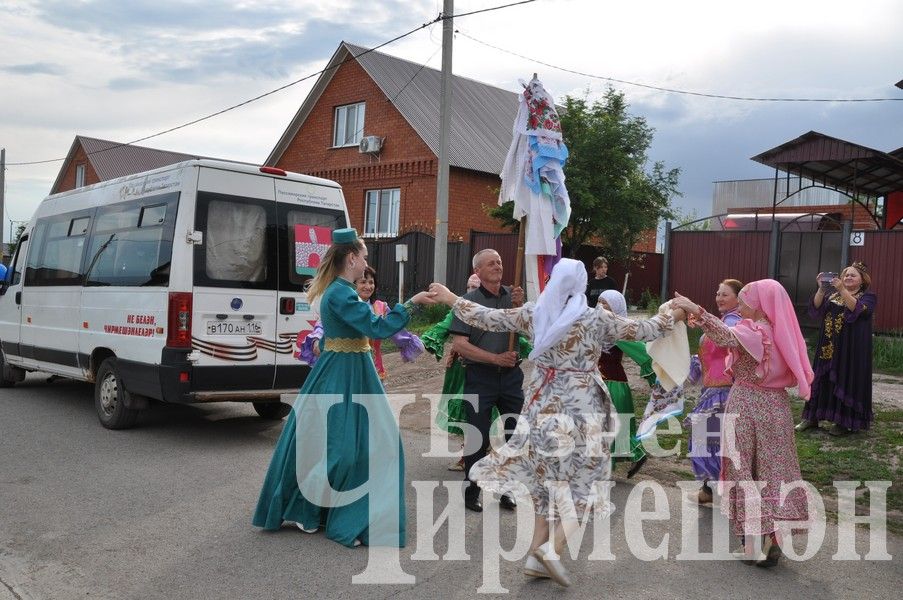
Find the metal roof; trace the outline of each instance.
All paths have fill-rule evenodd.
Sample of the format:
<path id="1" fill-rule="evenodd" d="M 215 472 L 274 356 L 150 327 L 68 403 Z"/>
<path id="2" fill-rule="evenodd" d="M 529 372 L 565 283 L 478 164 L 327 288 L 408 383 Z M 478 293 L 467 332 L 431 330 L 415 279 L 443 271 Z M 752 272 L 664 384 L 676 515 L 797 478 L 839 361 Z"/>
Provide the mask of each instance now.
<path id="1" fill-rule="evenodd" d="M 349 59 L 356 60 L 432 151 L 439 156 L 439 103 L 441 87 L 441 72 L 412 62 L 375 51 L 368 52 L 364 47 L 342 42 L 267 160 L 265 164 L 275 164 L 287 148 L 330 81 L 339 65 Z M 452 76 L 451 126 L 449 145 L 449 161 L 451 166 L 495 174 L 500 174 L 512 137 L 512 129 L 518 106 L 518 97 L 516 93 L 460 76 Z"/>
<path id="2" fill-rule="evenodd" d="M 181 162 L 205 157 L 150 148 L 77 135 L 74 140 L 66 159 L 50 192 L 55 193 L 74 156 L 76 148 L 80 145 L 84 150 L 89 161 L 100 181 L 104 181 L 162 167 Z"/>
<path id="3" fill-rule="evenodd" d="M 807 178 L 823 185 L 843 190 L 852 195 L 863 194 L 875 197 L 903 189 L 903 160 L 891 154 L 816 132 L 810 131 L 803 135 L 753 157 L 752 160 L 785 172 Z"/>

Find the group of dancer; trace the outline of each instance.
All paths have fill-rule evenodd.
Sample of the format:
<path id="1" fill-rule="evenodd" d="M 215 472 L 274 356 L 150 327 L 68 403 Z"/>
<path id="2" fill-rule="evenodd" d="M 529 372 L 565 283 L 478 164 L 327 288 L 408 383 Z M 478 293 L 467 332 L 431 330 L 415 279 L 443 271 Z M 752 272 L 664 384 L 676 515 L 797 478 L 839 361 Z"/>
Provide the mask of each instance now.
<path id="1" fill-rule="evenodd" d="M 787 388 L 798 387 L 798 396 L 808 400 L 814 375 L 791 301 L 781 285 L 770 279 L 745 284 L 728 279 L 719 286 L 716 300 L 721 316 L 713 315 L 688 298 L 677 295 L 663 311 L 648 319 L 628 319 L 623 295 L 602 292 L 595 307 L 587 304 L 587 271 L 580 261 L 560 259 L 537 302 L 523 303 L 522 290 L 501 287 L 502 259 L 492 250 L 474 256 L 475 278 L 462 298 L 438 283 L 380 315 L 360 297 L 354 285 L 366 272 L 367 249 L 352 228 L 333 232 L 333 241 L 308 289 L 309 302 L 319 298 L 322 329 L 317 362 L 301 390 L 276 446 L 253 519 L 255 525 L 272 531 L 287 523 L 311 534 L 323 526 L 327 537 L 345 545 L 405 545 L 404 463 L 399 434 L 370 352 L 370 339 L 385 339 L 400 332 L 420 305 L 447 304 L 453 316 L 423 338 L 427 347 L 441 360 L 446 335 L 454 337 L 445 388 L 459 390 L 476 400 L 458 402 L 454 394 L 441 413 L 441 423 L 451 431 L 455 424 L 469 423 L 464 449 L 465 507 L 481 511 L 480 490 L 500 495 L 503 507 L 529 501 L 535 515 L 534 536 L 524 569 L 527 576 L 548 577 L 567 587 L 571 580 L 559 557 L 564 544 L 581 519 L 605 517 L 611 511 L 599 484 L 611 478 L 612 448 L 598 439 L 611 439 L 619 428 L 618 412 L 633 414 L 632 398 L 620 363 L 622 352 L 635 360 L 651 385 L 654 376 L 642 343 L 669 336 L 679 321 L 701 328 L 705 334 L 698 357 L 704 391 L 690 419 L 705 419 L 707 428 L 719 427 L 719 413 L 731 414 L 734 456 L 719 458 L 716 437 L 707 437 L 707 456 L 693 460 L 694 469 L 703 483 L 698 500 L 711 503 L 716 480 L 723 491 L 721 506 L 742 543 L 736 555 L 752 565 L 771 566 L 781 557 L 775 521 L 807 521 L 805 491 L 797 489 L 779 503 L 781 485 L 802 479 L 792 433 L 794 428 Z M 322 503 L 329 494 L 351 490 L 374 478 L 398 487 L 385 494 L 371 493 L 343 503 Z M 299 470 L 298 443 L 310 436 L 324 445 L 309 473 Z M 755 515 L 746 513 L 745 487 L 731 483 L 764 481 Z M 629 448 L 618 451 L 638 469 L 646 457 L 631 428 Z M 506 444 L 487 453 L 489 429 L 500 413 Z M 571 451 L 564 457 L 555 452 L 563 430 L 570 436 Z M 525 386 L 519 363 L 525 353 L 535 365 Z M 360 394 L 383 399 L 364 408 L 351 399 Z M 371 530 L 378 518 L 393 524 L 394 530 Z M 522 336 L 515 350 L 508 340 L 511 332 Z M 370 440 L 383 439 L 384 448 L 370 448 Z M 318 396 L 336 397 L 325 409 Z M 310 497 L 317 485 L 330 492 Z M 372 436 L 374 427 L 384 427 L 382 438 Z"/>

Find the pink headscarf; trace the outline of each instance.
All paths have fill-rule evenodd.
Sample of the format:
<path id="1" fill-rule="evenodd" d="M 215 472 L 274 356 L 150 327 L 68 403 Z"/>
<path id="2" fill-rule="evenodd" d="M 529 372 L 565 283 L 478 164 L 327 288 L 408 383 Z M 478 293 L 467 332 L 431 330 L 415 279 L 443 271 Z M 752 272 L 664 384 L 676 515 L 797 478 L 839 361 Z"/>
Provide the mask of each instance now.
<path id="1" fill-rule="evenodd" d="M 741 291 L 739 295 L 741 301 L 751 308 L 763 312 L 772 325 L 774 346 L 795 378 L 799 387 L 800 396 L 808 400 L 810 396 L 810 385 L 815 377 L 810 364 L 806 345 L 801 333 L 792 302 L 782 285 L 773 279 L 763 279 L 747 284 Z"/>

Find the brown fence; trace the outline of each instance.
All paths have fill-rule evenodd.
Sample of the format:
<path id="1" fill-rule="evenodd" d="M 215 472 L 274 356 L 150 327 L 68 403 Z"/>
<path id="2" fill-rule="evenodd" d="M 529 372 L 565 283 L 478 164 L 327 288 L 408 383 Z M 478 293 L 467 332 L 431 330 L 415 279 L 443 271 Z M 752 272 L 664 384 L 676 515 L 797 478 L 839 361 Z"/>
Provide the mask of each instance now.
<path id="1" fill-rule="evenodd" d="M 676 291 L 698 302 L 708 310 L 715 312 L 714 298 L 718 283 L 726 278 L 735 278 L 745 283 L 751 281 L 768 277 L 771 233 L 766 231 L 725 232 L 721 231 L 672 231 L 668 242 L 669 262 L 668 284 L 664 294 L 670 299 Z"/>
<path id="2" fill-rule="evenodd" d="M 412 232 L 391 240 L 367 240 L 369 254 L 368 262 L 377 272 L 377 296 L 391 303 L 396 302 L 398 298 L 399 267 L 396 261 L 396 245 L 405 244 L 408 248 L 408 259 L 405 265 L 404 288 L 404 298 L 409 298 L 418 291 L 425 290 L 433 280 L 435 238 L 425 233 Z M 462 242 L 449 242 L 447 249 L 447 279 L 451 290 L 461 294 L 466 286 L 466 279 L 472 271 L 470 267 L 471 255 L 469 245 Z"/>
<path id="3" fill-rule="evenodd" d="M 875 321 L 873 325 L 876 331 L 903 331 L 903 231 L 899 230 L 865 231 L 864 246 L 854 246 L 850 248 L 850 261 L 862 261 L 868 266 L 872 281 L 872 289 L 878 297 L 878 305 L 875 312 Z"/>

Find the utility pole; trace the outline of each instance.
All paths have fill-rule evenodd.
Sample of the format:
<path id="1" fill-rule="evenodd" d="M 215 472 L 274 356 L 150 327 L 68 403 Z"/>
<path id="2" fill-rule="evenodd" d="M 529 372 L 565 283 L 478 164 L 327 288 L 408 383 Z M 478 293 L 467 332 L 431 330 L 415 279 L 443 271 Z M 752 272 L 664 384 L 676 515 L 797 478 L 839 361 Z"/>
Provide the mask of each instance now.
<path id="1" fill-rule="evenodd" d="M 440 109 L 440 135 L 438 160 L 436 216 L 433 281 L 446 284 L 448 230 L 449 148 L 452 90 L 451 84 L 452 70 L 452 51 L 454 0 L 443 0 L 443 14 L 442 61 Z"/>

